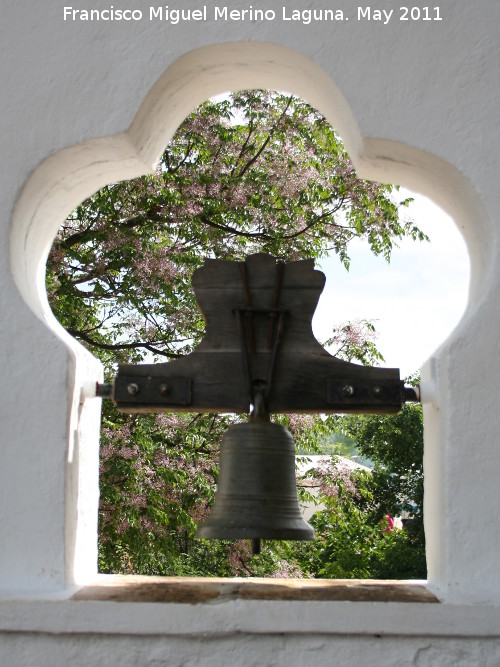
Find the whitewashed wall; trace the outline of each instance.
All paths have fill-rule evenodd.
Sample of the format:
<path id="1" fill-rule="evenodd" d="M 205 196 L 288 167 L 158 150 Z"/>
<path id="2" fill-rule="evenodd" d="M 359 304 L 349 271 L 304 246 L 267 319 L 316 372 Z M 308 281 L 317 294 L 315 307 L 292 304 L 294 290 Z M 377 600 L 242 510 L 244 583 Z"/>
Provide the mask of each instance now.
<path id="1" fill-rule="evenodd" d="M 164 665 L 247 665 L 344 664 L 495 665 L 500 663 L 500 546 L 498 473 L 500 462 L 497 377 L 500 371 L 499 319 L 500 262 L 498 257 L 500 190 L 498 186 L 499 122 L 500 5 L 494 0 L 440 1 L 440 21 L 400 21 L 400 3 L 384 0 L 382 9 L 395 11 L 388 22 L 357 20 L 357 7 L 349 0 L 336 2 L 349 21 L 304 23 L 281 20 L 281 4 L 268 0 L 252 7 L 277 10 L 274 22 L 212 21 L 214 4 L 207 4 L 207 21 L 173 24 L 150 19 L 145 0 L 124 0 L 114 8 L 142 9 L 143 21 L 99 22 L 63 21 L 63 0 L 46 0 L 42 3 L 5 2 L 1 8 L 0 111 L 3 168 L 0 184 L 0 366 L 2 373 L 0 412 L 0 652 L 7 665 L 131 664 Z M 99 365 L 63 333 L 49 312 L 43 286 L 44 261 L 54 234 L 68 212 L 86 196 L 109 181 L 137 175 L 151 169 L 176 126 L 201 100 L 229 89 L 249 86 L 285 89 L 304 97 L 325 113 L 340 132 L 362 176 L 400 183 L 430 196 L 453 216 L 469 244 L 472 280 L 469 308 L 459 327 L 424 368 L 424 377 L 436 385 L 438 407 L 428 403 L 425 412 L 426 526 L 430 588 L 443 600 L 439 606 L 350 603 L 226 603 L 194 606 L 69 602 L 70 592 L 95 576 L 99 401 L 80 402 L 82 384 L 99 378 Z M 77 5 L 77 9 L 110 8 L 103 0 Z M 286 12 L 305 7 L 296 0 L 290 0 Z M 255 628 L 255 620 L 264 618 L 266 626 Z"/>

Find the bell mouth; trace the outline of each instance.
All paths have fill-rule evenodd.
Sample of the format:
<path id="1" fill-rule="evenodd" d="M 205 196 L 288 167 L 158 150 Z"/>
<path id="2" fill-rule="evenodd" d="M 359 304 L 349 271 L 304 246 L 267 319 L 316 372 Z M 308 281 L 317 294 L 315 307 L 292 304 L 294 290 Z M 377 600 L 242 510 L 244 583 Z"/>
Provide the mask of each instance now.
<path id="1" fill-rule="evenodd" d="M 289 512 L 283 511 L 283 506 L 280 507 L 280 512 L 268 513 L 261 512 L 257 506 L 252 512 L 252 503 L 250 498 L 238 499 L 221 497 L 219 505 L 221 512 L 214 511 L 198 528 L 195 537 L 206 539 L 225 539 L 229 540 L 244 539 L 291 540 L 315 540 L 315 534 L 313 529 L 301 516 L 296 503 L 287 501 Z M 226 506 L 233 513 L 233 517 L 227 517 Z M 262 506 L 261 498 L 255 499 L 255 505 Z M 239 505 L 243 505 L 244 513 L 239 512 Z"/>
<path id="2" fill-rule="evenodd" d="M 267 528 L 260 526 L 240 526 L 236 522 L 222 525 L 221 527 L 220 523 L 207 521 L 200 525 L 197 530 L 195 536 L 196 538 L 229 540 L 250 539 L 309 541 L 315 539 L 315 534 L 313 529 L 304 521 L 301 522 L 305 525 L 295 528 L 277 529 Z"/>

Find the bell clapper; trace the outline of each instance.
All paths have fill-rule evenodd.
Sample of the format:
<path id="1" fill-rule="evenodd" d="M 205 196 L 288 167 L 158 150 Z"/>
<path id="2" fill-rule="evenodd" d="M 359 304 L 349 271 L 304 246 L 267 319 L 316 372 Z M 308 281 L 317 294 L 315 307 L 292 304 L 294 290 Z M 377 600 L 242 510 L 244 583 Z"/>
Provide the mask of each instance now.
<path id="1" fill-rule="evenodd" d="M 255 538 L 251 540 L 252 544 L 252 555 L 259 555 L 261 552 L 261 539 L 259 538 Z"/>

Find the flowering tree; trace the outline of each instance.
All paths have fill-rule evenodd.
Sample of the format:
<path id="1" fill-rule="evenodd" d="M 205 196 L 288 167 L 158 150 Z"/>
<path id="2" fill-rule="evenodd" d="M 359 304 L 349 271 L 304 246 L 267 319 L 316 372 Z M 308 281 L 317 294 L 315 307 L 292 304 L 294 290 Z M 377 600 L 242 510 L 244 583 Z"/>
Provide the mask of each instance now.
<path id="1" fill-rule="evenodd" d="M 421 232 L 410 222 L 401 222 L 398 209 L 409 201 L 393 201 L 394 187 L 360 180 L 337 135 L 322 116 L 305 103 L 285 95 L 253 91 L 235 94 L 220 102 L 208 101 L 184 121 L 165 151 L 155 174 L 107 186 L 80 205 L 68 218 L 57 235 L 48 260 L 47 289 L 53 312 L 75 337 L 92 348 L 114 353 L 105 359 L 139 361 L 151 354 L 171 358 L 190 350 L 199 339 L 203 328 L 190 287 L 190 276 L 206 257 L 239 259 L 255 251 L 267 252 L 285 260 L 309 257 L 318 258 L 334 251 L 348 267 L 348 244 L 355 237 L 367 238 L 373 251 L 389 259 L 394 241 L 403 237 L 424 238 Z"/>
<path id="2" fill-rule="evenodd" d="M 66 329 L 102 360 L 110 378 L 119 362 L 164 361 L 190 352 L 201 339 L 204 327 L 190 287 L 192 273 L 208 257 L 237 260 L 259 250 L 283 259 L 318 258 L 334 251 L 345 266 L 349 267 L 349 242 L 354 238 L 367 238 L 373 252 L 389 260 L 394 242 L 403 237 L 425 238 L 418 228 L 398 215 L 409 200 L 397 201 L 395 187 L 360 180 L 337 135 L 321 114 L 293 96 L 261 91 L 242 91 L 218 101 L 207 101 L 184 121 L 165 150 L 154 174 L 104 187 L 76 208 L 64 223 L 53 244 L 47 264 L 47 291 L 53 312 Z M 246 546 L 221 544 L 209 546 L 193 539 L 195 522 L 205 515 L 213 497 L 219 440 L 233 418 L 221 415 L 125 416 L 108 404 L 104 405 L 101 457 L 100 570 L 171 574 L 224 574 L 248 572 Z M 376 350 L 353 324 L 330 340 L 346 356 L 363 362 L 377 358 Z M 327 425 L 314 419 L 284 418 L 301 444 L 310 448 Z"/>

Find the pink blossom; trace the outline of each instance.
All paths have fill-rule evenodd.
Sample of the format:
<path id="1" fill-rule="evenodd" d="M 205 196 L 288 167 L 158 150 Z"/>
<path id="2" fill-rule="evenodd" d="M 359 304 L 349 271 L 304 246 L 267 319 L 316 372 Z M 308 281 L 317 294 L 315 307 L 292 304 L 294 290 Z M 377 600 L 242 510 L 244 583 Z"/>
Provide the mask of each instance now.
<path id="1" fill-rule="evenodd" d="M 251 557 L 251 550 L 249 541 L 243 540 L 239 540 L 239 541 L 231 543 L 228 548 L 227 554 L 227 558 L 230 569 L 233 576 L 249 576 L 250 572 L 245 566 L 245 564 Z"/>
<path id="2" fill-rule="evenodd" d="M 382 520 L 381 525 L 385 526 L 384 530 L 383 531 L 384 533 L 388 533 L 392 531 L 394 528 L 394 522 L 393 518 L 389 515 L 385 515 L 385 519 Z"/>
<path id="3" fill-rule="evenodd" d="M 315 420 L 314 415 L 300 414 L 289 414 L 288 417 L 288 427 L 294 437 L 298 437 L 303 432 L 309 430 L 314 426 Z"/>
<path id="4" fill-rule="evenodd" d="M 184 430 L 186 425 L 184 419 L 179 415 L 172 413 L 163 413 L 156 415 L 155 420 L 158 425 L 163 429 L 169 432 L 180 430 Z"/>
<path id="5" fill-rule="evenodd" d="M 353 480 L 353 470 L 346 465 L 339 462 L 334 458 L 320 459 L 319 463 L 307 474 L 319 483 L 319 490 L 325 497 L 338 498 L 341 490 L 352 497 L 360 498 L 360 495 Z"/>
<path id="6" fill-rule="evenodd" d="M 272 578 L 304 578 L 304 574 L 298 564 L 288 562 L 284 560 L 282 560 L 277 563 L 276 567 L 272 573 L 266 576 Z"/>
<path id="7" fill-rule="evenodd" d="M 177 274 L 178 270 L 174 262 L 171 261 L 169 249 L 159 247 L 154 252 L 150 249 L 147 253 L 138 253 L 133 260 L 133 267 L 141 280 L 152 280 L 155 282 L 171 282 Z"/>

